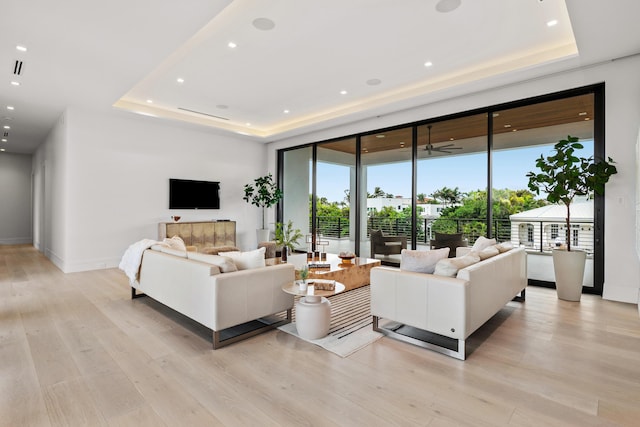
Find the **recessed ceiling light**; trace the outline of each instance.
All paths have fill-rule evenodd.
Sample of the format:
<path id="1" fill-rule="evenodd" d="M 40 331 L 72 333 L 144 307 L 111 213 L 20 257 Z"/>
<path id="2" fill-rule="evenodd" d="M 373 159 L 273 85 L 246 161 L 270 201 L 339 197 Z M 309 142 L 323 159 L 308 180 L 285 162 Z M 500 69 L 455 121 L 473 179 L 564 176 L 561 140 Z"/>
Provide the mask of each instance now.
<path id="1" fill-rule="evenodd" d="M 586 116 L 587 114 L 587 112 L 581 112 L 577 114 L 580 116 Z"/>
<path id="2" fill-rule="evenodd" d="M 436 5 L 436 10 L 439 12 L 443 13 L 447 13 L 452 11 L 458 8 L 461 4 L 461 0 L 440 0 Z"/>
<path id="3" fill-rule="evenodd" d="M 430 67 L 433 66 L 433 63 L 430 61 L 428 61 L 424 63 L 425 68 L 426 67 Z"/>
<path id="4" fill-rule="evenodd" d="M 583 120 L 588 121 L 591 119 L 588 117 L 587 117 Z"/>
<path id="5" fill-rule="evenodd" d="M 345 90 L 341 90 L 340 93 L 342 95 L 346 95 L 348 92 Z"/>
<path id="6" fill-rule="evenodd" d="M 11 81 L 11 85 L 18 86 L 20 86 L 20 83 L 16 81 Z"/>
<path id="7" fill-rule="evenodd" d="M 510 124 L 506 124 L 505 123 L 504 128 L 509 128 L 512 126 Z"/>
<path id="8" fill-rule="evenodd" d="M 149 99 L 147 99 L 146 102 L 150 104 L 154 103 L 153 102 L 153 100 Z"/>
<path id="9" fill-rule="evenodd" d="M 2 149 L 0 149 L 1 152 L 5 152 L 6 151 L 3 147 Z"/>
<path id="10" fill-rule="evenodd" d="M 252 123 L 248 122 L 244 124 L 247 126 L 251 126 L 251 124 Z"/>
<path id="11" fill-rule="evenodd" d="M 178 78 L 176 79 L 177 83 L 181 83 L 180 84 L 184 83 L 185 80 L 182 78 Z"/>
<path id="12" fill-rule="evenodd" d="M 285 114 L 289 114 L 290 112 L 290 110 L 286 109 L 282 112 Z"/>
<path id="13" fill-rule="evenodd" d="M 376 135 L 376 138 L 385 138 L 385 135 L 383 134 L 380 134 Z"/>
<path id="14" fill-rule="evenodd" d="M 400 142 L 400 147 L 404 147 L 405 146 L 405 142 Z"/>
<path id="15" fill-rule="evenodd" d="M 21 45 L 17 45 L 16 48 L 18 51 L 25 52 L 27 51 L 27 48 L 26 47 Z"/>
<path id="16" fill-rule="evenodd" d="M 374 86 L 381 84 L 381 80 L 376 78 L 373 78 L 366 81 L 366 83 L 367 85 Z"/>
<path id="17" fill-rule="evenodd" d="M 451 141 L 454 141 L 454 138 L 452 137 L 448 139 Z"/>
<path id="18" fill-rule="evenodd" d="M 516 132 L 518 130 L 516 129 L 512 129 L 512 132 Z"/>
<path id="19" fill-rule="evenodd" d="M 551 20 L 547 22 L 547 26 L 549 27 L 552 27 L 558 24 L 558 21 L 556 20 Z"/>
<path id="20" fill-rule="evenodd" d="M 232 48 L 232 49 L 237 47 L 237 44 L 233 42 L 230 42 L 226 45 L 230 48 Z"/>
<path id="21" fill-rule="evenodd" d="M 2 138 L 1 141 L 2 142 L 6 142 L 9 141 L 5 138 Z"/>
<path id="22" fill-rule="evenodd" d="M 271 19 L 265 18 L 257 18 L 253 20 L 252 24 L 255 28 L 263 31 L 267 31 L 271 30 L 275 27 L 275 23 Z"/>
<path id="23" fill-rule="evenodd" d="M 3 128 L 8 130 L 11 129 L 9 125 L 4 125 Z"/>
<path id="24" fill-rule="evenodd" d="M 493 112 L 492 117 L 496 118 L 494 117 L 499 117 L 500 113 L 494 113 Z"/>
<path id="25" fill-rule="evenodd" d="M 14 107 L 9 105 L 9 106 L 6 107 L 8 111 L 9 110 L 14 110 L 15 108 Z"/>
<path id="26" fill-rule="evenodd" d="M 250 136 L 252 135 L 246 132 L 240 131 L 236 131 L 236 133 L 242 135 L 246 136 Z"/>

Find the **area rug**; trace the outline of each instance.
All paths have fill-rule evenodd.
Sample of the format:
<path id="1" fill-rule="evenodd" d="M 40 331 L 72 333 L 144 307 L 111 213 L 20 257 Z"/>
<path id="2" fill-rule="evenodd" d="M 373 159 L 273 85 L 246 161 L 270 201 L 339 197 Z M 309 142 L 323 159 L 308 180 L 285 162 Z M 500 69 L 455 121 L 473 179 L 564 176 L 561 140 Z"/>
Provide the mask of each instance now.
<path id="1" fill-rule="evenodd" d="M 321 347 L 342 357 L 346 357 L 374 342 L 384 335 L 372 330 L 372 318 L 370 312 L 370 286 L 365 286 L 330 297 L 332 312 L 330 328 L 328 336 L 317 340 L 307 340 L 298 336 L 295 324 L 295 306 L 293 310 L 293 322 L 279 327 L 278 329 Z"/>

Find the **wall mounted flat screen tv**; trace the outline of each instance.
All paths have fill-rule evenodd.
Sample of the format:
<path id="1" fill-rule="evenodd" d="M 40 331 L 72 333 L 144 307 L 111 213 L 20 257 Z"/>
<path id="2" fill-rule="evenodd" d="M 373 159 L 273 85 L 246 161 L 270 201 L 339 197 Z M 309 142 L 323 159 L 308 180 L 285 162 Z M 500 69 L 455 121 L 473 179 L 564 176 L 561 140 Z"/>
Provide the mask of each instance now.
<path id="1" fill-rule="evenodd" d="M 169 209 L 220 209 L 219 188 L 219 182 L 190 180 L 180 179 L 169 179 Z"/>

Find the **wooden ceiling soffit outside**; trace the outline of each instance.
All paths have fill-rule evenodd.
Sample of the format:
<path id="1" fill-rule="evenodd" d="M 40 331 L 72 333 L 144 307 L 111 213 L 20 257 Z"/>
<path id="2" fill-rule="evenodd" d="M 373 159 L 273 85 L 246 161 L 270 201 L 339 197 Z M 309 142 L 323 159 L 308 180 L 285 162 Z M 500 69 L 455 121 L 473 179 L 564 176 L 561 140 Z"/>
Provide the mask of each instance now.
<path id="1" fill-rule="evenodd" d="M 494 134 L 498 134 L 550 127 L 593 119 L 594 109 L 593 94 L 586 94 L 578 96 L 534 104 L 516 108 L 494 112 L 493 123 Z M 459 145 L 464 145 L 464 141 L 487 136 L 487 114 L 478 114 L 444 121 L 431 123 L 431 145 L 455 142 Z M 411 147 L 412 135 L 412 127 L 408 127 L 362 136 L 361 141 L 362 152 L 368 153 L 395 150 Z M 355 154 L 355 138 L 351 137 L 346 139 L 320 144 L 322 148 L 351 154 Z M 422 146 L 428 143 L 428 125 L 419 125 L 418 130 L 418 145 Z"/>

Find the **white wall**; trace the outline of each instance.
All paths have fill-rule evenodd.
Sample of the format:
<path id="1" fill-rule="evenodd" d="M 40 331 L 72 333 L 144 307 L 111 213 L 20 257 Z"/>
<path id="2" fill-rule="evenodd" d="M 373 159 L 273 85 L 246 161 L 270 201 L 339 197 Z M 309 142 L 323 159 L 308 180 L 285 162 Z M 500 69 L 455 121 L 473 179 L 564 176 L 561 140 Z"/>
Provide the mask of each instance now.
<path id="1" fill-rule="evenodd" d="M 275 168 L 276 149 L 387 127 L 526 98 L 602 82 L 606 82 L 606 151 L 617 163 L 619 173 L 613 177 L 606 188 L 605 233 L 605 269 L 604 298 L 627 302 L 637 303 L 639 289 L 638 276 L 640 264 L 635 252 L 635 191 L 636 185 L 635 144 L 640 123 L 640 57 L 637 56 L 540 78 L 525 82 L 491 89 L 486 88 L 486 81 L 455 88 L 453 98 L 415 108 L 279 141 L 269 144 L 269 168 Z M 470 95 L 460 95 L 464 90 Z"/>
<path id="2" fill-rule="evenodd" d="M 0 153 L 0 244 L 26 244 L 32 242 L 32 236 L 30 219 L 31 215 L 31 169 L 32 155 Z"/>
<path id="3" fill-rule="evenodd" d="M 67 272 L 116 267 L 127 246 L 143 238 L 157 238 L 157 222 L 170 221 L 170 215 L 181 215 L 183 221 L 196 220 L 229 219 L 237 221 L 237 245 L 244 249 L 255 249 L 259 210 L 242 201 L 243 185 L 266 172 L 265 149 L 263 144 L 193 129 L 148 117 L 118 112 L 91 112 L 70 107 L 56 126 L 45 144 L 39 148 L 33 168 L 45 162 L 47 179 L 45 211 L 52 221 L 44 226 L 51 236 L 46 238 L 47 254 L 58 267 Z M 168 210 L 168 178 L 177 178 L 220 181 L 221 210 Z"/>

